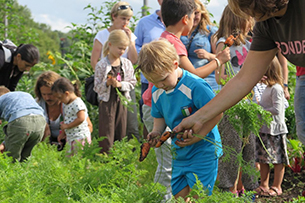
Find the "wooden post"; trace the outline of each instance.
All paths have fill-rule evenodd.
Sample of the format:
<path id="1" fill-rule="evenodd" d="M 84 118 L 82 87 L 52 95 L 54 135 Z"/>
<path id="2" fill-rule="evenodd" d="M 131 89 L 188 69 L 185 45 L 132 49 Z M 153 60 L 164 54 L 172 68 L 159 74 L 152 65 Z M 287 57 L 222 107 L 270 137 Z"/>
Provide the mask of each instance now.
<path id="1" fill-rule="evenodd" d="M 147 11 L 147 0 L 143 0 L 143 4 L 142 13 L 142 17 L 146 15 Z"/>

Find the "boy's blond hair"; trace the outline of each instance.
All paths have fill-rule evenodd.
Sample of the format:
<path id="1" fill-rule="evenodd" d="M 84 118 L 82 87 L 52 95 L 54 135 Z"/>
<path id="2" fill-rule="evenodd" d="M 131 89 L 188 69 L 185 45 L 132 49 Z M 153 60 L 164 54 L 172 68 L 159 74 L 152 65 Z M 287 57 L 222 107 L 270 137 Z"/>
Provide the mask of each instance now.
<path id="1" fill-rule="evenodd" d="M 111 10 L 110 15 L 111 13 L 111 19 L 113 22 L 113 16 L 116 17 L 118 16 L 131 17 L 133 16 L 133 11 L 129 3 L 122 1 L 119 2 L 115 4 L 114 5 Z M 126 9 L 120 9 L 121 6 L 126 6 Z"/>
<path id="2" fill-rule="evenodd" d="M 159 40 L 150 42 L 150 43 L 144 45 L 141 50 L 138 57 L 138 62 L 139 68 L 145 76 L 149 76 L 151 73 L 155 73 L 172 72 L 174 69 L 174 61 L 180 62 L 179 61 L 179 57 L 174 46 L 167 40 L 165 39 L 161 39 Z"/>
<path id="3" fill-rule="evenodd" d="M 4 86 L 2 84 L 0 87 L 0 96 L 9 92 L 10 92 L 10 90 Z"/>
<path id="4" fill-rule="evenodd" d="M 123 45 L 128 46 L 130 44 L 130 40 L 125 31 L 121 30 L 122 29 L 118 29 L 110 32 L 108 39 L 105 43 L 104 47 L 103 48 L 103 56 L 106 57 L 109 53 L 109 43 L 111 43 L 111 45 L 116 45 L 118 46 Z"/>

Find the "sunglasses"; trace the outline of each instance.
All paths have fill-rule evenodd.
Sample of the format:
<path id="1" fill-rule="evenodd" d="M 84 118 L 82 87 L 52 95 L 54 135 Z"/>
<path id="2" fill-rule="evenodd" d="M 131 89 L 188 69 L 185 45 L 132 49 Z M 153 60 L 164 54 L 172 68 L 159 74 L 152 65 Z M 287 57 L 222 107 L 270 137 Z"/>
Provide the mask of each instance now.
<path id="1" fill-rule="evenodd" d="M 131 8 L 129 9 L 133 11 L 133 8 L 129 5 L 122 5 L 120 6 L 119 6 L 117 10 L 125 10 L 129 8 Z"/>

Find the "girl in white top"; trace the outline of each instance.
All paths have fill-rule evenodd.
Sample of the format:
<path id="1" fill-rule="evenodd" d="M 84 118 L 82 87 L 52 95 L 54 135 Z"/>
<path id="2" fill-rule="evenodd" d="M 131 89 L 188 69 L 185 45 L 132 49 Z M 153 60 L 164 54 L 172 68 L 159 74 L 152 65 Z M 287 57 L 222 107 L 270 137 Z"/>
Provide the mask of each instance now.
<path id="1" fill-rule="evenodd" d="M 76 146 L 76 141 L 84 145 L 86 140 L 90 145 L 91 141 L 91 135 L 87 120 L 88 115 L 88 111 L 85 104 L 80 97 L 81 95 L 79 88 L 77 84 L 73 84 L 66 78 L 62 77 L 55 81 L 52 87 L 52 91 L 54 96 L 65 105 L 63 105 L 64 113 L 65 117 L 64 118 L 64 122 L 62 123 L 60 128 L 65 131 L 67 143 L 70 145 L 71 149 L 69 150 L 72 154 L 77 151 Z M 58 140 L 63 139 L 64 134 L 60 134 L 58 137 Z"/>
<path id="2" fill-rule="evenodd" d="M 94 78 L 94 91 L 98 93 L 99 107 L 99 137 L 103 137 L 107 138 L 99 142 L 99 146 L 103 149 L 99 152 L 104 153 L 108 153 L 115 140 L 120 140 L 126 135 L 127 119 L 127 109 L 124 107 L 123 102 L 118 95 L 116 91 L 120 91 L 128 100 L 131 100 L 130 91 L 133 90 L 136 83 L 136 80 L 132 63 L 127 59 L 121 56 L 125 51 L 129 43 L 129 39 L 126 33 L 121 30 L 112 30 L 104 47 L 103 53 L 104 57 L 97 63 Z"/>
<path id="3" fill-rule="evenodd" d="M 266 75 L 266 79 L 263 81 L 267 86 L 263 93 L 261 97 L 260 105 L 267 111 L 271 112 L 273 120 L 271 122 L 270 126 L 265 125 L 261 127 L 260 132 L 260 136 L 269 154 L 264 149 L 261 142 L 257 136 L 256 143 L 256 153 L 257 151 L 256 161 L 260 163 L 260 168 L 261 182 L 259 188 L 255 189 L 257 193 L 264 196 L 276 196 L 282 194 L 282 190 L 281 186 L 284 175 L 285 168 L 283 164 L 288 164 L 287 146 L 286 139 L 286 133 L 288 133 L 287 127 L 285 123 L 285 109 L 284 102 L 285 100 L 283 86 L 283 78 L 280 64 L 276 56 L 269 66 Z M 274 179 L 273 183 L 271 187 L 269 187 L 269 181 L 270 169 L 269 164 L 274 164 Z"/>

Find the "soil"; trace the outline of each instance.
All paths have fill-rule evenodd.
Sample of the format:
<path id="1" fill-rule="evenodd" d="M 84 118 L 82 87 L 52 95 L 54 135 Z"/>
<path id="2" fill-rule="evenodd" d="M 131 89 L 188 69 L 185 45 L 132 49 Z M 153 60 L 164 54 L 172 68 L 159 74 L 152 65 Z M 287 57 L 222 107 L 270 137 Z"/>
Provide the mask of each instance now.
<path id="1" fill-rule="evenodd" d="M 302 193 L 305 189 L 305 170 L 299 173 L 295 173 L 288 167 L 286 167 L 285 170 L 284 181 L 283 179 L 282 188 L 283 192 L 282 195 L 275 197 L 256 197 L 256 198 L 255 202 L 260 203 L 269 203 L 278 202 L 276 203 L 288 202 L 292 201 L 293 198 L 298 198 L 298 196 L 302 196 Z M 270 178 L 270 183 L 272 183 L 273 179 L 273 171 L 271 171 Z"/>

